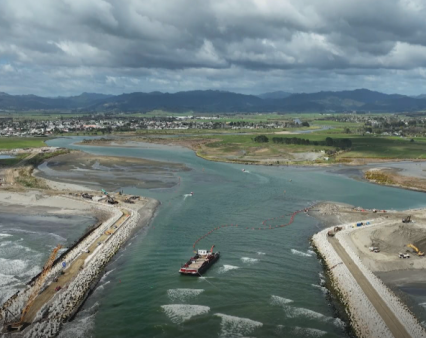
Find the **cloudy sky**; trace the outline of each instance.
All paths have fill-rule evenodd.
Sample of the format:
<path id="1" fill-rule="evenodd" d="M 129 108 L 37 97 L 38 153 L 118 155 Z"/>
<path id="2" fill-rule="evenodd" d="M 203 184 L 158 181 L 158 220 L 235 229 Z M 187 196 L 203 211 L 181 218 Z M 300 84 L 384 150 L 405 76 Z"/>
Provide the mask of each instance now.
<path id="1" fill-rule="evenodd" d="M 78 94 L 84 91 L 116 94 L 137 91 L 178 91 L 200 89 L 217 89 L 248 93 L 258 93 L 280 90 L 295 92 L 365 88 L 384 92 L 414 95 L 426 93 L 426 0 L 150 0 L 0 0 L 0 91 L 16 94 L 34 94 L 49 96 Z"/>

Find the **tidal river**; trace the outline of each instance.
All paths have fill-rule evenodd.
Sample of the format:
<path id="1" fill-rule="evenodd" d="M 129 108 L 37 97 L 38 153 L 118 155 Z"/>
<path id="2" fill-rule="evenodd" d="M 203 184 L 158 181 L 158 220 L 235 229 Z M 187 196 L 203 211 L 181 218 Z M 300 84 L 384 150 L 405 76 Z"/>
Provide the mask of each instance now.
<path id="1" fill-rule="evenodd" d="M 303 214 L 298 215 L 292 225 L 272 230 L 253 230 L 245 228 L 262 227 L 263 220 L 287 214 L 320 201 L 339 201 L 367 208 L 398 209 L 425 207 L 426 194 L 369 184 L 320 169 L 285 167 L 246 166 L 211 162 L 196 157 L 192 151 L 183 148 L 140 144 L 138 148 L 88 147 L 72 145 L 79 138 L 49 140 L 48 145 L 73 148 L 96 154 L 147 158 L 157 160 L 184 163 L 192 170 L 176 173 L 178 185 L 168 189 L 144 190 L 126 186 L 122 187 L 126 193 L 153 197 L 163 202 L 150 228 L 138 232 L 118 254 L 97 288 L 75 320 L 66 325 L 60 337 L 248 337 L 347 337 L 343 323 L 335 314 L 326 296 L 326 289 L 321 287 L 322 267 L 309 244 L 309 238 L 323 226 L 318 221 Z M 195 240 L 213 228 L 226 224 L 236 224 L 240 226 L 221 229 L 199 243 L 197 248 L 208 249 L 214 244 L 222 257 L 201 279 L 178 275 L 178 269 L 192 254 L 192 246 Z M 272 225 L 287 223 L 288 217 L 267 223 Z"/>

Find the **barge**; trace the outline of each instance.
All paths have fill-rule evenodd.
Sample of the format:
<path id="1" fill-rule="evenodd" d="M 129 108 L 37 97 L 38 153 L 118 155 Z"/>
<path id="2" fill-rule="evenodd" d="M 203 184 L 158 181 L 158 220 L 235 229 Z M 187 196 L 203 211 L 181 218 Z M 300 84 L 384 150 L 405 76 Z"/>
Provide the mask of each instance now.
<path id="1" fill-rule="evenodd" d="M 220 252 L 213 252 L 214 244 L 209 251 L 205 250 L 198 250 L 195 256 L 190 258 L 187 263 L 186 263 L 180 268 L 179 273 L 185 275 L 200 276 L 206 271 L 218 260 L 220 256 Z"/>

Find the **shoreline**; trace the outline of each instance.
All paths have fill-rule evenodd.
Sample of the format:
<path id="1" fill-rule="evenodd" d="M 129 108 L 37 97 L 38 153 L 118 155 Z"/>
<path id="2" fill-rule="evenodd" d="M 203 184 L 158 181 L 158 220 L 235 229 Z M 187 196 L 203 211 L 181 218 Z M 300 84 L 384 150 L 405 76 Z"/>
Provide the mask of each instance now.
<path id="1" fill-rule="evenodd" d="M 81 212 L 99 213 L 107 218 L 96 227 L 84 232 L 77 240 L 76 244 L 72 246 L 56 260 L 46 279 L 46 286 L 36 299 L 30 311 L 26 314 L 25 321 L 31 324 L 21 332 L 14 333 L 12 337 L 54 337 L 60 332 L 63 322 L 70 320 L 76 315 L 105 271 L 105 267 L 121 248 L 136 231 L 149 225 L 154 218 L 160 202 L 154 199 L 143 197 L 134 204 L 121 204 L 116 206 L 74 197 L 77 191 L 81 192 L 94 191 L 86 187 L 73 184 L 57 182 L 42 178 L 50 189 L 45 190 L 29 189 L 18 187 L 11 187 L 7 190 L 0 191 L 0 202 L 4 205 L 12 205 L 24 207 L 31 206 L 44 213 L 49 208 L 56 208 L 66 214 Z M 35 282 L 40 274 L 34 276 L 26 288 L 19 291 L 5 302 L 0 310 L 0 326 L 11 321 L 10 313 L 19 316 L 31 293 L 36 289 Z M 59 283 L 62 287 L 61 291 L 56 292 L 54 278 L 59 278 Z M 62 266 L 63 261 L 67 261 L 66 270 Z M 12 335 L 2 331 L 4 337 Z M 103 243 L 99 246 L 95 243 L 99 241 Z M 85 252 L 90 247 L 90 253 Z M 65 274 L 60 273 L 63 269 Z M 81 268 L 77 267 L 82 263 Z"/>
<path id="2" fill-rule="evenodd" d="M 171 140 L 178 141 L 180 140 L 177 138 L 160 138 L 142 137 L 142 139 L 136 141 L 131 139 L 125 142 L 130 142 L 162 145 L 183 147 L 194 151 L 196 156 L 205 160 L 213 162 L 232 163 L 236 164 L 251 165 L 278 166 L 293 166 L 316 167 L 331 167 L 339 165 L 343 165 L 349 167 L 371 165 L 385 163 L 408 162 L 426 162 L 426 159 L 394 158 L 371 158 L 357 157 L 343 158 L 343 161 L 339 162 L 328 162 L 316 163 L 312 161 L 285 161 L 285 163 L 276 163 L 279 159 L 275 160 L 261 159 L 257 160 L 247 159 L 246 160 L 219 158 L 213 158 L 207 155 L 203 155 L 198 152 L 198 148 L 200 144 L 206 144 L 215 142 L 218 139 L 195 139 L 193 143 L 189 140 L 181 142 L 174 142 Z M 106 141 L 101 141 L 93 138 L 92 142 L 85 143 L 81 141 L 75 143 L 76 145 L 83 146 L 103 147 L 126 148 L 137 148 L 137 146 L 122 144 L 111 144 L 116 142 L 116 139 L 109 139 Z M 345 160 L 350 160 L 356 163 L 348 162 Z"/>
<path id="3" fill-rule="evenodd" d="M 413 191 L 422 192 L 426 192 L 426 179 L 421 177 L 401 175 L 397 169 L 390 166 L 388 167 L 380 167 L 367 169 L 363 170 L 363 176 L 365 180 L 371 183 L 379 185 L 392 187 L 404 189 Z"/>

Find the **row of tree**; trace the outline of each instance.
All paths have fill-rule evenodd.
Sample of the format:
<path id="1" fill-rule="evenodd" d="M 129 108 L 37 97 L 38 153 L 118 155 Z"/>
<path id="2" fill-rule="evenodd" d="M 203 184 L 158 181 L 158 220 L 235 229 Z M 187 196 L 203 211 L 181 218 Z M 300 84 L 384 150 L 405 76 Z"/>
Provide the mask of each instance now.
<path id="1" fill-rule="evenodd" d="M 273 137 L 271 142 L 278 144 L 284 144 L 307 145 L 315 145 L 332 146 L 337 147 L 342 149 L 346 149 L 351 148 L 352 144 L 351 140 L 347 138 L 339 139 L 335 139 L 328 137 L 323 141 L 311 141 L 308 139 L 299 138 L 295 137 Z M 263 143 L 269 142 L 269 138 L 264 135 L 259 135 L 254 138 L 254 142 Z"/>

